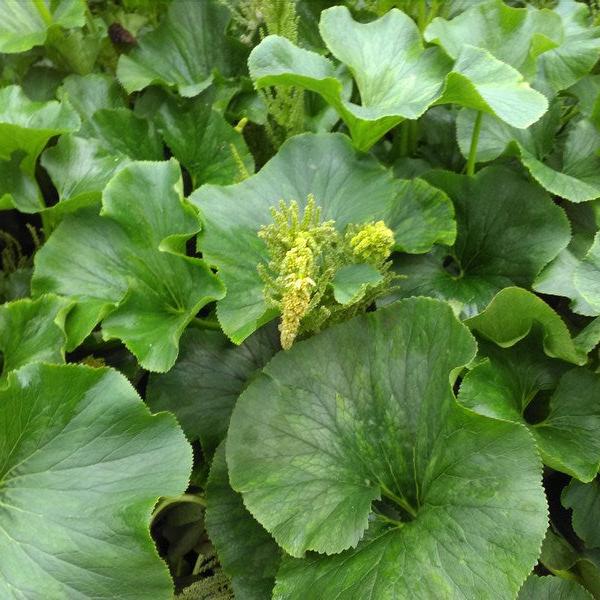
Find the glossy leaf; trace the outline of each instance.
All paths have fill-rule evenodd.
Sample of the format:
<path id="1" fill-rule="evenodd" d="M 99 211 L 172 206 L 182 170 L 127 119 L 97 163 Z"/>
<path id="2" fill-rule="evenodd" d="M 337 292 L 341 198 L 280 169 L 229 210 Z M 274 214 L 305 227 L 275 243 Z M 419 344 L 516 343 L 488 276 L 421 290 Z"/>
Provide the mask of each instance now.
<path id="1" fill-rule="evenodd" d="M 382 219 L 394 232 L 397 247 L 408 252 L 424 252 L 436 242 L 451 243 L 454 238 L 453 210 L 445 194 L 421 181 L 396 181 L 374 159 L 356 153 L 345 136 L 337 134 L 305 134 L 291 139 L 283 145 L 277 155 L 256 175 L 236 185 L 222 187 L 206 185 L 196 190 L 189 198 L 200 209 L 205 226 L 199 237 L 199 245 L 205 259 L 217 268 L 227 290 L 227 295 L 218 305 L 219 320 L 225 333 L 238 344 L 259 327 L 276 316 L 275 310 L 267 308 L 263 292 L 264 284 L 257 271 L 257 265 L 268 260 L 267 248 L 257 234 L 261 227 L 272 222 L 270 208 L 277 206 L 281 199 L 287 202 L 295 199 L 303 210 L 309 194 L 313 194 L 317 204 L 323 208 L 323 219 L 332 219 L 341 231 L 349 224 L 360 224 Z"/>
<path id="2" fill-rule="evenodd" d="M 515 172 L 506 168 L 496 166 L 483 169 L 474 177 L 436 170 L 424 176 L 427 181 L 446 192 L 454 203 L 457 221 L 457 239 L 452 249 L 437 248 L 428 255 L 415 257 L 401 256 L 395 260 L 395 270 L 408 278 L 399 283 L 395 296 L 429 295 L 451 301 L 464 317 L 472 316 L 484 309 L 498 291 L 505 287 L 515 285 L 529 287 L 540 270 L 566 246 L 570 238 L 568 222 L 563 211 L 553 203 L 544 191 Z"/>
<path id="3" fill-rule="evenodd" d="M 209 456 L 225 437 L 229 423 L 230 416 L 238 396 L 249 383 L 280 348 L 276 328 L 270 326 L 261 329 L 239 346 L 235 346 L 220 332 L 191 327 L 182 335 L 180 354 L 174 366 L 168 373 L 150 376 L 147 389 L 146 401 L 153 411 L 166 410 L 173 412 L 178 418 L 190 440 L 200 439 L 204 452 Z"/>
<path id="4" fill-rule="evenodd" d="M 168 370 L 177 358 L 179 337 L 188 323 L 206 303 L 222 296 L 222 286 L 202 260 L 185 256 L 185 240 L 197 232 L 199 225 L 194 209 L 182 203 L 180 171 L 176 161 L 158 163 L 134 163 L 124 168 L 112 179 L 104 190 L 101 214 L 94 207 L 67 217 L 55 231 L 50 239 L 36 255 L 36 267 L 32 284 L 34 294 L 53 292 L 78 302 L 66 322 L 70 349 L 76 347 L 89 333 L 98 322 L 103 321 L 103 337 L 121 339 L 146 369 L 160 371 Z"/>
<path id="5" fill-rule="evenodd" d="M 27 51 L 35 46 L 44 44 L 50 27 L 58 26 L 66 28 L 80 27 L 84 25 L 86 5 L 84 0 L 55 0 L 51 2 L 44 0 L 39 1 L 31 0 L 8 0 L 0 4 L 0 53 L 15 53 Z"/>
<path id="6" fill-rule="evenodd" d="M 450 389 L 458 371 L 473 359 L 477 347 L 465 327 L 456 320 L 447 304 L 417 297 L 338 325 L 277 355 L 240 397 L 233 414 L 226 446 L 232 486 L 243 494 L 245 504 L 290 555 L 300 557 L 309 549 L 334 556 L 309 554 L 306 558 L 286 561 L 277 577 L 274 598 L 335 597 L 341 598 L 432 597 L 459 595 L 482 597 L 492 586 L 499 596 L 514 596 L 535 562 L 546 528 L 546 509 L 533 442 L 522 426 L 484 418 L 458 406 Z"/>
<path id="7" fill-rule="evenodd" d="M 246 509 L 241 496 L 230 487 L 224 448 L 222 443 L 217 450 L 213 459 L 207 486 L 206 526 L 210 536 L 217 549 L 220 563 L 227 574 L 231 577 L 236 597 L 248 600 L 261 600 L 271 596 L 271 591 L 274 585 L 274 578 L 281 559 L 281 552 L 274 540 Z"/>
<path id="8" fill-rule="evenodd" d="M 108 369 L 93 369 L 79 365 L 52 365 L 34 364 L 9 374 L 7 387 L 0 389 L 0 524 L 4 533 L 0 539 L 0 553 L 3 557 L 0 581 L 0 596 L 9 600 L 42 594 L 48 598 L 85 597 L 166 600 L 172 597 L 172 584 L 166 567 L 158 556 L 148 530 L 149 513 L 160 495 L 172 496 L 182 493 L 187 484 L 192 461 L 191 449 L 173 417 L 167 414 L 151 416 L 136 392 L 122 375 Z"/>
<path id="9" fill-rule="evenodd" d="M 225 31 L 230 19 L 229 11 L 221 4 L 213 0 L 205 0 L 200 3 L 188 0 L 175 0 L 170 4 L 167 16 L 157 29 L 148 33 L 140 38 L 138 46 L 128 55 L 120 55 L 117 71 L 117 77 L 128 93 L 140 90 L 150 85 L 155 84 L 176 88 L 180 95 L 186 97 L 196 96 L 212 83 L 215 70 L 226 76 L 231 75 L 240 61 L 242 54 L 239 47 L 227 38 Z"/>
<path id="10" fill-rule="evenodd" d="M 0 383 L 4 382 L 9 372 L 32 362 L 63 363 L 65 359 L 66 336 L 64 330 L 64 321 L 71 304 L 67 301 L 55 296 L 47 295 L 34 300 L 24 299 L 0 305 L 0 351 L 2 355 L 2 368 L 0 372 Z"/>

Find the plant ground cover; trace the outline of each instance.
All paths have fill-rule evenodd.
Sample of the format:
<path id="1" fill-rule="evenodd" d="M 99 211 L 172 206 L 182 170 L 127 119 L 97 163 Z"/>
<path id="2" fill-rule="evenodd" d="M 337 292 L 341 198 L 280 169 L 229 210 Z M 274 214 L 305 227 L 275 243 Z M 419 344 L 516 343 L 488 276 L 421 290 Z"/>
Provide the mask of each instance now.
<path id="1" fill-rule="evenodd" d="M 587 599 L 600 596 L 600 4 L 568 0 L 0 0 L 0 599 L 296 600 Z"/>

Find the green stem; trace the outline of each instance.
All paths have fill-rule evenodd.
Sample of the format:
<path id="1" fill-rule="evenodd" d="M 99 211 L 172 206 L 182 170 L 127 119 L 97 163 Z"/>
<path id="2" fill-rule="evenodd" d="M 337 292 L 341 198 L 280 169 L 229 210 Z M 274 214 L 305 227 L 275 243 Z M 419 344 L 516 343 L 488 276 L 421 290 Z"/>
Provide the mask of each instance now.
<path id="1" fill-rule="evenodd" d="M 382 483 L 380 483 L 380 487 L 383 495 L 388 498 L 394 502 L 408 513 L 414 518 L 417 516 L 416 510 L 407 502 L 405 498 L 397 496 Z"/>
<path id="2" fill-rule="evenodd" d="M 544 567 L 554 575 L 570 581 L 574 581 L 582 585 L 582 579 L 576 574 L 570 571 L 566 570 L 562 570 L 554 569 L 550 567 L 544 563 Z"/>
<path id="3" fill-rule="evenodd" d="M 467 163 L 466 170 L 467 175 L 472 176 L 475 174 L 475 169 L 477 150 L 481 127 L 483 113 L 479 111 L 476 117 L 472 134 L 469 154 Z"/>
<path id="4" fill-rule="evenodd" d="M 221 326 L 217 320 L 195 317 L 190 323 L 190 325 L 198 328 L 203 329 L 220 330 Z"/>
<path id="5" fill-rule="evenodd" d="M 33 0 L 35 6 L 41 18 L 42 18 L 46 25 L 50 26 L 53 20 L 50 12 L 44 0 Z"/>
<path id="6" fill-rule="evenodd" d="M 161 512 L 166 508 L 174 504 L 185 503 L 195 504 L 206 508 L 206 500 L 198 495 L 190 494 L 182 494 L 181 496 L 164 498 L 161 500 L 154 510 L 151 517 L 150 525 L 152 525 Z"/>
<path id="7" fill-rule="evenodd" d="M 376 516 L 382 520 L 395 526 L 399 528 L 404 526 L 406 524 L 401 521 L 396 520 L 389 517 L 379 512 L 375 512 Z"/>
<path id="8" fill-rule="evenodd" d="M 426 0 L 419 0 L 418 11 L 417 24 L 420 31 L 423 32 L 428 22 L 428 16 L 427 12 Z"/>

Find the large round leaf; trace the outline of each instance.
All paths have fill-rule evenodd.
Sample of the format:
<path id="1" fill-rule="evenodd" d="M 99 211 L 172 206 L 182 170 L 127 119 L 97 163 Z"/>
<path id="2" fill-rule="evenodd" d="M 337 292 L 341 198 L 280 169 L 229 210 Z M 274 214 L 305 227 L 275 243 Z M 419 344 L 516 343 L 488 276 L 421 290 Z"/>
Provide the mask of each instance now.
<path id="1" fill-rule="evenodd" d="M 183 203 L 181 196 L 181 176 L 178 164 L 173 160 L 168 162 L 138 162 L 130 164 L 115 175 L 104 190 L 101 214 L 93 207 L 67 217 L 53 233 L 50 239 L 36 255 L 32 291 L 37 295 L 50 291 L 77 301 L 77 305 L 69 315 L 66 324 L 69 341 L 68 350 L 76 347 L 102 319 L 104 338 L 120 338 L 135 355 L 142 365 L 149 370 L 167 371 L 177 358 L 179 337 L 188 323 L 207 302 L 222 296 L 222 286 L 203 261 L 185 255 L 185 240 L 198 231 L 199 223 L 193 208 Z"/>
<path id="2" fill-rule="evenodd" d="M 458 371 L 474 357 L 476 345 L 465 327 L 457 321 L 447 303 L 416 297 L 334 327 L 276 356 L 240 397 L 233 414 L 227 442 L 227 458 L 232 486 L 243 494 L 245 505 L 290 555 L 300 557 L 309 549 L 337 556 L 310 555 L 306 559 L 288 562 L 279 573 L 275 598 L 392 598 L 485 597 L 492 588 L 498 597 L 513 597 L 536 561 L 546 527 L 545 498 L 540 484 L 541 468 L 532 438 L 522 426 L 493 420 L 465 410 L 456 403 L 451 387 Z"/>
<path id="3" fill-rule="evenodd" d="M 483 310 L 497 292 L 507 286 L 516 285 L 529 288 L 539 271 L 566 246 L 570 237 L 569 223 L 564 213 L 539 186 L 531 183 L 518 173 L 505 167 L 491 167 L 480 170 L 474 178 L 440 170 L 426 174 L 426 180 L 445 191 L 454 203 L 457 221 L 457 240 L 452 249 L 436 248 L 431 254 L 416 257 L 402 256 L 395 261 L 398 272 L 408 277 L 399 284 L 398 296 L 428 295 L 454 302 L 463 316 L 469 317 Z"/>
<path id="4" fill-rule="evenodd" d="M 158 557 L 150 537 L 148 526 L 150 512 L 159 495 L 180 495 L 186 487 L 192 462 L 191 449 L 173 417 L 167 414 L 152 416 L 127 380 L 115 371 L 70 365 L 27 365 L 10 374 L 7 387 L 0 391 L 0 596 L 7 600 L 42 597 L 51 600 L 78 598 L 149 600 L 172 598 L 172 585 L 166 567 Z"/>
<path id="5" fill-rule="evenodd" d="M 256 175 L 236 185 L 221 187 L 209 185 L 201 187 L 190 196 L 190 201 L 200 208 L 205 226 L 199 237 L 199 244 L 205 259 L 219 269 L 219 274 L 227 288 L 227 296 L 218 305 L 219 319 L 224 331 L 235 343 L 239 343 L 259 327 L 275 316 L 274 310 L 267 309 L 263 292 L 264 284 L 257 271 L 257 265 L 268 261 L 267 245 L 256 235 L 260 228 L 272 222 L 270 209 L 277 206 L 280 200 L 296 200 L 302 210 L 310 193 L 314 195 L 317 205 L 321 206 L 323 219 L 332 219 L 341 231 L 349 224 L 360 224 L 381 219 L 394 231 L 397 248 L 410 252 L 426 252 L 435 242 L 450 243 L 454 240 L 453 210 L 445 194 L 420 180 L 406 181 L 394 180 L 390 171 L 385 171 L 374 159 L 355 152 L 346 136 L 338 134 L 305 134 L 291 139 L 283 145 L 277 155 Z"/>

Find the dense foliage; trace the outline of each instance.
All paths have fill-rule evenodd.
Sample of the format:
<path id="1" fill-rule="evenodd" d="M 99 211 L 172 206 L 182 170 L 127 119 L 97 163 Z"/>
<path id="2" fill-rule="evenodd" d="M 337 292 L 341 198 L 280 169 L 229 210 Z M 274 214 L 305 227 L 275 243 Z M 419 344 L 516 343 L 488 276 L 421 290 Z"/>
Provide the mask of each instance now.
<path id="1" fill-rule="evenodd" d="M 600 7 L 595 0 L 79 0 L 0 0 L 0 598 L 4 599 L 259 600 L 525 599 L 600 599 Z"/>

